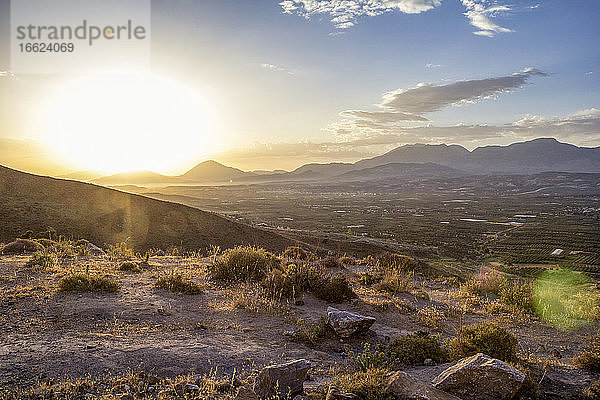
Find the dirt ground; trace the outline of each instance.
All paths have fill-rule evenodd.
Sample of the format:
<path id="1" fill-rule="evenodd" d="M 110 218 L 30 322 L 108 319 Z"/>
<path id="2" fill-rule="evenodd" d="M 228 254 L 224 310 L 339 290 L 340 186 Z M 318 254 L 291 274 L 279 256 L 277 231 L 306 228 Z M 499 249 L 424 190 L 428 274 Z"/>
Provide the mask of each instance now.
<path id="1" fill-rule="evenodd" d="M 160 376 L 173 376 L 182 374 L 231 373 L 235 370 L 255 370 L 267 364 L 305 358 L 313 364 L 313 385 L 328 381 L 335 367 L 347 361 L 349 351 L 360 351 L 364 342 L 382 343 L 401 335 L 427 329 L 418 319 L 417 311 L 425 307 L 435 307 L 448 316 L 437 330 L 444 338 L 455 335 L 461 319 L 457 313 L 456 286 L 442 280 L 422 282 L 422 291 L 428 295 L 402 294 L 390 296 L 361 285 L 356 281 L 356 273 L 361 267 L 348 266 L 341 271 L 350 278 L 359 297 L 351 302 L 331 306 L 375 317 L 377 321 L 367 336 L 347 341 L 330 340 L 313 348 L 289 338 L 287 333 L 298 328 L 297 321 L 317 322 L 326 315 L 328 304 L 304 294 L 302 305 L 287 303 L 270 312 L 255 312 L 234 307 L 232 300 L 235 288 L 220 288 L 207 279 L 204 266 L 212 260 L 174 257 L 155 257 L 150 259 L 150 268 L 140 273 L 119 271 L 115 263 L 102 258 L 82 257 L 64 262 L 59 270 L 43 271 L 26 267 L 27 256 L 1 256 L 0 264 L 0 385 L 22 384 L 48 378 L 92 376 L 123 373 L 129 370 L 151 372 Z M 497 320 L 519 338 L 520 355 L 544 371 L 540 384 L 546 393 L 545 398 L 563 398 L 567 394 L 588 386 L 598 377 L 571 367 L 572 358 L 582 351 L 596 327 L 588 326 L 578 330 L 563 331 L 532 316 L 516 320 Z M 87 265 L 90 269 L 107 271 L 119 281 L 121 288 L 117 293 L 63 293 L 56 289 L 57 280 L 69 269 L 80 269 Z M 205 287 L 199 295 L 174 294 L 153 287 L 158 275 L 176 268 Z M 445 366 L 410 368 L 409 372 L 425 380 L 432 380 Z M 472 310 L 462 317 L 462 324 L 493 318 L 482 311 Z"/>

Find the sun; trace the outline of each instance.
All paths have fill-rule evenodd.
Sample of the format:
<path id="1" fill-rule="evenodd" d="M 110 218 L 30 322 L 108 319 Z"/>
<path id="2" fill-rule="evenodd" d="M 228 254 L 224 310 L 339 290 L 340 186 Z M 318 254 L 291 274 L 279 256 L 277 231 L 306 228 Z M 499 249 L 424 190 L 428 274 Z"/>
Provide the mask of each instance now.
<path id="1" fill-rule="evenodd" d="M 66 84 L 51 97 L 42 114 L 42 126 L 49 146 L 56 152 L 63 162 L 80 169 L 115 173 L 127 171 L 148 170 L 167 173 L 178 170 L 217 150 L 214 117 L 205 99 L 190 87 L 161 75 L 149 73 L 121 73 L 111 72 L 91 75 L 74 80 Z"/>

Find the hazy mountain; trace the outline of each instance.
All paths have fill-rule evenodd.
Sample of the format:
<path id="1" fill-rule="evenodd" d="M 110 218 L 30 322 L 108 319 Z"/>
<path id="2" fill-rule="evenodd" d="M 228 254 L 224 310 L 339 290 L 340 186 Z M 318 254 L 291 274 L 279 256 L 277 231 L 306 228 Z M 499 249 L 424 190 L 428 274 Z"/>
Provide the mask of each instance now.
<path id="1" fill-rule="evenodd" d="M 211 244 L 226 248 L 239 244 L 250 244 L 280 251 L 292 243 L 288 239 L 276 234 L 233 222 L 211 213 L 182 205 L 148 198 L 86 183 L 34 175 L 0 166 L 0 218 L 2 225 L 0 232 L 0 242 L 7 242 L 28 230 L 38 233 L 53 227 L 60 233 L 75 238 L 85 238 L 99 245 L 126 241 L 138 250 L 176 246 L 188 249 L 204 249 Z"/>
<path id="2" fill-rule="evenodd" d="M 370 180 L 387 178 L 404 177 L 450 176 L 464 175 L 465 173 L 450 167 L 432 163 L 391 163 L 374 167 L 355 170 L 344 173 L 335 177 L 336 180 L 361 180 L 366 179 Z"/>
<path id="3" fill-rule="evenodd" d="M 208 160 L 197 165 L 181 176 L 180 177 L 189 181 L 198 182 L 225 182 L 239 178 L 243 176 L 251 176 L 256 175 L 250 172 L 245 172 L 236 168 L 225 166 L 213 160 Z"/>
<path id="4" fill-rule="evenodd" d="M 126 172 L 108 176 L 101 177 L 93 180 L 93 182 L 100 184 L 107 185 L 136 184 L 169 183 L 183 182 L 183 180 L 178 177 L 159 174 L 151 171 L 134 171 L 132 172 Z"/>
<path id="5" fill-rule="evenodd" d="M 442 165 L 453 166 L 460 168 L 458 164 L 468 156 L 469 151 L 463 147 L 458 145 L 450 145 L 442 144 L 438 145 L 418 144 L 401 146 L 382 155 L 369 159 L 359 161 L 354 164 L 355 169 L 362 168 L 367 168 L 392 163 L 434 163 Z"/>
<path id="6" fill-rule="evenodd" d="M 358 168 L 356 168 L 355 164 L 349 163 L 328 163 L 324 164 L 314 163 L 309 163 L 311 164 L 306 164 L 292 171 L 292 174 L 300 175 L 309 172 L 320 175 L 324 177 L 329 177 L 339 175 L 347 172 Z"/>

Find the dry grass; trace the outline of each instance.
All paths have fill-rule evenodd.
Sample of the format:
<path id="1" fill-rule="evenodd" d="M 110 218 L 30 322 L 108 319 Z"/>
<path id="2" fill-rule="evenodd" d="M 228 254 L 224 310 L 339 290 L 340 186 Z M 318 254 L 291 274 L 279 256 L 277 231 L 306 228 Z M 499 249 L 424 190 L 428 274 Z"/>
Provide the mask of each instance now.
<path id="1" fill-rule="evenodd" d="M 222 257 L 209 266 L 209 271 L 213 279 L 231 282 L 260 281 L 264 279 L 271 270 L 280 266 L 281 260 L 271 253 L 261 248 L 250 247 L 246 246 L 240 246 L 226 251 Z"/>
<path id="2" fill-rule="evenodd" d="M 88 271 L 84 272 L 77 272 L 69 274 L 60 279 L 58 286 L 59 290 L 67 292 L 114 292 L 118 291 L 120 287 L 118 282 L 114 279 L 110 277 L 93 274 Z"/>
<path id="3" fill-rule="evenodd" d="M 155 287 L 166 290 L 170 292 L 178 293 L 182 293 L 190 295 L 200 294 L 202 291 L 202 287 L 197 283 L 185 278 L 180 272 L 173 270 L 168 273 L 164 274 L 158 278 L 154 285 Z"/>

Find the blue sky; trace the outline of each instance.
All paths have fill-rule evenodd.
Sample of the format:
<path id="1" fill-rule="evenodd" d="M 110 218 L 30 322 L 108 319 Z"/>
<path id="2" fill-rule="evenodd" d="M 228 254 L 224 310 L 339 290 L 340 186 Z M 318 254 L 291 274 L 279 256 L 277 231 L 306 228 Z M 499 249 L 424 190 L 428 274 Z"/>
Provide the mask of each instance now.
<path id="1" fill-rule="evenodd" d="M 540 136 L 553 136 L 563 141 L 590 146 L 600 146 L 600 45 L 600 1 L 583 1 L 385 0 L 305 1 L 235 0 L 177 1 L 154 0 L 152 30 L 153 68 L 159 73 L 172 76 L 207 94 L 220 118 L 228 149 L 218 159 L 242 167 L 292 167 L 308 161 L 352 160 L 384 151 L 405 143 L 459 143 L 469 148 L 490 144 L 505 144 Z M 40 88 L 69 79 L 68 77 L 34 77 Z M 398 107 L 385 106 L 384 94 L 396 90 Z M 437 105 L 433 111 L 417 106 L 433 96 Z M 4 50 L 0 70 L 10 71 Z M 413 118 L 396 119 L 409 108 Z M 1 102 L 7 103 L 8 90 L 2 87 Z M 349 110 L 384 114 L 348 114 Z M 489 85 L 492 79 L 498 79 L 499 86 Z M 395 120 L 382 122 L 383 115 Z M 522 72 L 531 67 L 535 73 Z M 34 78 L 20 77 L 25 82 Z"/>

